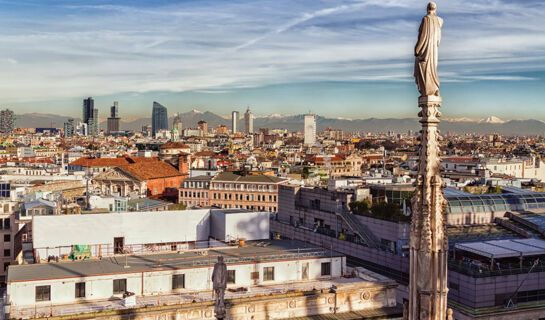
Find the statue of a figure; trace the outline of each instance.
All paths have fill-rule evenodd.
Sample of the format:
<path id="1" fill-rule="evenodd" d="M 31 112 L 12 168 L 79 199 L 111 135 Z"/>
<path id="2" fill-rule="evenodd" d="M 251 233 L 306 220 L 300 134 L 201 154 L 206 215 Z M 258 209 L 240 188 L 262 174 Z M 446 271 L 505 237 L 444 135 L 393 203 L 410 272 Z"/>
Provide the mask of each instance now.
<path id="1" fill-rule="evenodd" d="M 224 298 L 226 288 L 227 278 L 227 267 L 223 260 L 223 256 L 219 254 L 218 258 L 218 262 L 214 266 L 212 275 L 212 279 L 213 287 L 215 294 L 215 312 L 216 318 L 220 320 L 225 318 L 226 314 Z"/>
<path id="2" fill-rule="evenodd" d="M 415 47 L 415 64 L 414 73 L 415 81 L 418 86 L 418 90 L 422 96 L 430 96 L 432 95 L 439 96 L 439 86 L 440 84 L 437 73 L 438 55 L 438 48 L 441 38 L 441 28 L 443 24 L 443 20 L 436 15 L 436 3 L 430 2 L 427 7 L 427 15 L 422 20 L 419 30 L 418 42 Z"/>

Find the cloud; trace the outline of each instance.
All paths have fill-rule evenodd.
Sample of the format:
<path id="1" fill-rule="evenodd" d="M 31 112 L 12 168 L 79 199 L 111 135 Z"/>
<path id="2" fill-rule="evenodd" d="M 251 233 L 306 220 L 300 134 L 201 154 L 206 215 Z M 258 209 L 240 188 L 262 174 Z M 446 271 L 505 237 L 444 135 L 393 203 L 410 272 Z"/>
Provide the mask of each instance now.
<path id="1" fill-rule="evenodd" d="M 377 0 L 349 1 L 326 0 L 294 2 L 286 0 L 169 2 L 165 5 L 145 2 L 109 2 L 105 0 L 96 5 L 75 5 L 70 1 L 57 0 L 48 6 L 36 2 L 32 5 L 44 7 L 32 16 L 25 10 L 15 10 L 17 5 L 7 2 L 0 16 L 0 47 L 8 49 L 0 51 L 0 61 L 5 61 L 9 68 L 0 68 L 0 96 L 5 102 L 34 101 L 92 95 L 105 95 L 127 92 L 145 93 L 150 91 L 223 93 L 236 89 L 287 83 L 326 81 L 412 82 L 412 52 L 419 20 L 426 13 L 422 2 L 414 0 L 381 1 Z M 536 77 L 520 76 L 520 72 L 545 69 L 545 5 L 540 3 L 513 2 L 481 0 L 438 1 L 438 12 L 445 20 L 440 56 L 441 82 L 484 81 L 537 81 Z"/>

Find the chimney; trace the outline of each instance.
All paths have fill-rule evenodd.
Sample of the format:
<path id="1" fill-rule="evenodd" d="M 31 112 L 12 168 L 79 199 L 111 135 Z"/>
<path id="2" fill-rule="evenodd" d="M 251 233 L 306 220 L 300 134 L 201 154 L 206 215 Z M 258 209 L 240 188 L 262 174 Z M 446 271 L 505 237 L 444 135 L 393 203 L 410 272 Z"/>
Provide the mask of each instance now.
<path id="1" fill-rule="evenodd" d="M 191 157 L 190 154 L 186 153 L 180 153 L 178 156 L 178 171 L 184 175 L 189 175 L 189 166 L 191 161 Z"/>

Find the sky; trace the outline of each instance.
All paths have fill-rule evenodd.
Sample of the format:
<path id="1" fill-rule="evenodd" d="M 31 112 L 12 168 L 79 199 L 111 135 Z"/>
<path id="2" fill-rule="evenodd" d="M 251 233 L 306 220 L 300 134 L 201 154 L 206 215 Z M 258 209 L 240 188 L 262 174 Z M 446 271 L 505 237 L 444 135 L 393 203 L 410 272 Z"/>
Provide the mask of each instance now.
<path id="1" fill-rule="evenodd" d="M 120 117 L 127 119 L 150 116 L 153 100 L 168 106 L 169 114 L 197 109 L 227 115 L 233 110 L 244 111 L 248 105 L 256 115 L 315 113 L 327 117 L 356 118 L 391 118 L 416 117 L 418 93 L 412 75 L 414 61 L 413 50 L 420 20 L 426 13 L 426 1 L 404 0 L 204 0 L 168 1 L 146 0 L 69 0 L 0 0 L 0 107 L 13 109 L 17 113 L 52 113 L 81 117 L 82 99 L 93 96 L 101 117 L 107 117 L 112 101 L 119 101 Z M 505 119 L 545 119 L 545 0 L 439 0 L 437 13 L 444 19 L 438 69 L 443 100 L 443 116 L 447 118 L 481 118 L 496 116 Z"/>

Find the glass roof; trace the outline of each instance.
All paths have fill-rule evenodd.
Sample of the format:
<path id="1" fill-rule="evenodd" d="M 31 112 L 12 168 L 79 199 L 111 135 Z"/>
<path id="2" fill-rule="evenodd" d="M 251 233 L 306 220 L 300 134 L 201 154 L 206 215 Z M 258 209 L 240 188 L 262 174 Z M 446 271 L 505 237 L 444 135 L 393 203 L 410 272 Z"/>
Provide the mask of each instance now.
<path id="1" fill-rule="evenodd" d="M 445 197 L 448 202 L 446 209 L 448 213 L 486 212 L 499 211 L 521 211 L 541 209 L 545 210 L 545 193 L 525 193 L 511 194 L 507 193 L 505 194 L 494 194 L 472 195 L 462 195 L 446 194 Z"/>

